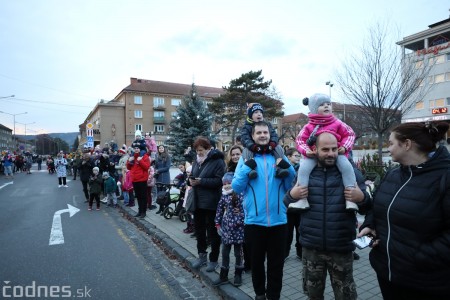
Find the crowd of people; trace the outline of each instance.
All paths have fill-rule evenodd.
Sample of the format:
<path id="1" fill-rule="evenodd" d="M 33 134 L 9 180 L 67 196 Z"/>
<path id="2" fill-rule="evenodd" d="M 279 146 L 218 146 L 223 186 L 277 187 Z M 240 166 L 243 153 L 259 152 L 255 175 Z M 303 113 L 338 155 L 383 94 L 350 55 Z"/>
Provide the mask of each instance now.
<path id="1" fill-rule="evenodd" d="M 206 272 L 220 271 L 213 285 L 231 284 L 241 286 L 243 271 L 250 271 L 256 300 L 280 298 L 283 282 L 283 268 L 294 240 L 296 255 L 302 262 L 302 275 L 299 281 L 309 299 L 323 299 L 327 275 L 329 275 L 335 299 L 342 300 L 357 299 L 358 295 L 352 272 L 356 237 L 367 237 L 371 239 L 370 262 L 376 273 L 383 299 L 447 299 L 450 291 L 450 153 L 439 142 L 444 139 L 449 127 L 448 123 L 404 123 L 392 129 L 388 147 L 392 160 L 399 165 L 390 169 L 373 192 L 367 193 L 364 175 L 348 158 L 355 138 L 352 128 L 333 115 L 330 97 L 323 94 L 314 94 L 302 102 L 310 108 L 309 121 L 298 134 L 296 148 L 282 148 L 270 123 L 264 120 L 264 108 L 258 103 L 249 103 L 245 125 L 241 131 L 240 142 L 232 146 L 225 154 L 215 147 L 215 143 L 205 136 L 197 136 L 185 153 L 186 161 L 178 164 L 180 172 L 173 184 L 181 191 L 175 213 L 186 210 L 187 226 L 182 232 L 195 236 L 198 256 L 192 264 L 195 269 L 206 267 Z M 117 206 L 119 198 L 126 206 L 134 206 L 137 198 L 138 212 L 134 217 L 144 219 L 151 210 L 158 208 L 156 214 L 162 215 L 167 204 L 164 200 L 167 194 L 166 185 L 171 183 L 170 170 L 173 161 L 165 145 L 157 146 L 150 134 L 143 135 L 136 130 L 134 143 L 117 150 L 98 147 L 69 159 L 60 152 L 55 159 L 48 157 L 46 165 L 53 164 L 60 187 L 65 187 L 69 167 L 74 180 L 79 175 L 88 209 L 92 210 L 95 199 L 97 211 L 102 201 L 113 207 Z M 6 176 L 12 176 L 13 158 L 7 152 L 2 159 Z M 358 228 L 356 212 L 365 216 L 365 222 Z M 231 249 L 235 256 L 234 267 L 230 259 Z M 234 278 L 229 280 L 229 271 L 234 268 Z"/>

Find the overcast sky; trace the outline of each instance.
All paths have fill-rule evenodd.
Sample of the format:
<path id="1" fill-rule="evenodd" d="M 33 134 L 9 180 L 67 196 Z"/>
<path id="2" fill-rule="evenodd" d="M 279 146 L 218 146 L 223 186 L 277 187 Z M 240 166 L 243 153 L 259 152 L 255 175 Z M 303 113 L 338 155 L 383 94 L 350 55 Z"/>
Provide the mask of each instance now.
<path id="1" fill-rule="evenodd" d="M 370 26 L 381 21 L 394 22 L 400 29 L 402 37 L 427 29 L 429 25 L 448 18 L 450 6 L 448 0 L 395 0 L 361 1 L 243 0 L 212 1 L 138 0 L 88 0 L 66 1 L 62 0 L 18 1 L 0 1 L 0 98 L 11 95 L 16 97 L 0 99 L 0 110 L 16 116 L 16 134 L 23 134 L 27 125 L 27 134 L 78 131 L 78 127 L 100 99 L 111 100 L 130 83 L 130 77 L 215 87 L 228 86 L 230 81 L 249 71 L 262 70 L 265 80 L 270 80 L 283 97 L 286 115 L 306 111 L 300 100 L 316 92 L 329 93 L 329 87 L 324 84 L 328 80 L 333 81 L 333 75 L 347 55 L 361 46 Z M 0 123 L 13 129 L 13 116 L 0 112 Z"/>

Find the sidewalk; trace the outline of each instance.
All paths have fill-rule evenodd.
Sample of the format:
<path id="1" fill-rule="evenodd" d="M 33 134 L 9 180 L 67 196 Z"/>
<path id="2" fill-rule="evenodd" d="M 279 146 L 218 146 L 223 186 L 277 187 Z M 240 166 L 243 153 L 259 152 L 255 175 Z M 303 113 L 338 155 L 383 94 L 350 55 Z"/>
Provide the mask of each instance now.
<path id="1" fill-rule="evenodd" d="M 189 234 L 185 234 L 181 231 L 186 227 L 186 223 L 180 221 L 178 217 L 174 216 L 170 219 L 166 219 L 162 216 L 155 214 L 155 210 L 147 211 L 147 217 L 142 220 L 132 217 L 137 211 L 137 205 L 132 208 L 121 206 L 121 210 L 130 217 L 132 221 L 144 230 L 151 236 L 161 242 L 168 251 L 176 256 L 190 268 L 193 260 L 197 257 L 196 242 L 195 238 L 191 238 Z M 368 260 L 368 254 L 370 250 L 367 248 L 363 250 L 356 250 L 360 256 L 360 260 L 354 262 L 354 276 L 357 287 L 358 299 L 366 300 L 371 299 L 382 299 L 375 273 L 372 269 Z M 302 266 L 301 262 L 295 255 L 295 248 L 293 244 L 291 250 L 291 254 L 285 263 L 284 269 L 283 286 L 281 295 L 281 299 L 288 300 L 308 299 L 303 293 L 301 289 L 301 276 Z M 217 287 L 218 293 L 226 299 L 254 299 L 255 296 L 252 285 L 251 274 L 243 274 L 243 284 L 239 288 L 235 287 L 231 284 L 227 284 Z M 219 273 L 219 269 L 211 273 L 207 273 L 204 267 L 199 270 L 194 272 L 199 274 L 204 282 L 211 285 L 212 281 L 218 278 Z M 325 292 L 325 300 L 329 300 L 334 299 L 334 297 L 328 276 Z M 231 268 L 229 278 L 233 279 L 234 269 Z M 231 254 L 231 263 L 234 263 L 234 255 Z M 221 262 L 221 257 L 219 257 L 219 266 Z"/>

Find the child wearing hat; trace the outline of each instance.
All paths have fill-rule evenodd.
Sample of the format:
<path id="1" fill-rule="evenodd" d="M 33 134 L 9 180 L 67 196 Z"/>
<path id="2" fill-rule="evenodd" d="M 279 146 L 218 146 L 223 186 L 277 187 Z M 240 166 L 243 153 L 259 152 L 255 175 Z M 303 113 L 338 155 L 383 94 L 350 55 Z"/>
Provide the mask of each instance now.
<path id="1" fill-rule="evenodd" d="M 116 191 L 116 182 L 114 178 L 110 176 L 109 172 L 105 171 L 104 173 L 103 171 L 102 177 L 104 181 L 104 194 L 106 195 L 107 201 L 107 206 L 112 206 L 117 209 L 117 199 L 115 191 Z"/>
<path id="2" fill-rule="evenodd" d="M 263 147 L 255 143 L 252 138 L 252 127 L 255 122 L 263 121 L 264 117 L 263 115 L 264 111 L 262 105 L 258 103 L 249 103 L 247 110 L 247 117 L 244 125 L 241 131 L 241 144 L 245 147 L 242 156 L 245 161 L 253 159 L 253 153 L 268 153 L 272 152 L 276 159 L 277 163 L 277 167 L 275 177 L 283 178 L 289 175 L 288 169 L 290 165 L 287 161 L 283 159 L 284 153 L 282 147 L 278 145 L 278 136 L 272 125 L 268 122 L 270 134 L 269 147 Z M 257 178 L 256 166 L 249 172 L 248 177 L 251 179 Z"/>
<path id="3" fill-rule="evenodd" d="M 142 156 L 147 152 L 147 148 L 145 140 L 142 135 L 142 134 L 140 130 L 136 130 L 135 133 L 135 139 L 132 144 L 132 148 L 139 147 L 140 151 L 140 156 Z"/>
<path id="4" fill-rule="evenodd" d="M 308 186 L 310 174 L 317 164 L 315 152 L 314 153 L 316 137 L 323 132 L 327 132 L 333 134 L 336 138 L 338 142 L 338 156 L 336 161 L 336 165 L 342 175 L 344 186 L 347 188 L 354 188 L 356 181 L 354 170 L 347 157 L 353 146 L 355 138 L 354 132 L 350 126 L 335 117 L 332 112 L 331 99 L 326 94 L 315 94 L 308 98 L 303 98 L 303 104 L 308 106 L 311 112 L 308 114 L 309 122 L 301 130 L 296 139 L 297 149 L 305 158 L 301 163 L 299 168 L 297 181 L 300 186 Z M 309 204 L 306 198 L 289 205 L 289 210 L 305 210 L 309 209 Z M 354 203 L 346 200 L 346 209 L 357 211 L 359 207 Z"/>
<path id="5" fill-rule="evenodd" d="M 93 174 L 90 176 L 89 181 L 89 205 L 88 210 L 91 211 L 92 209 L 93 201 L 95 198 L 97 206 L 97 210 L 100 210 L 100 195 L 102 188 L 102 179 L 99 175 L 99 168 L 95 166 L 92 170 Z"/>
<path id="6" fill-rule="evenodd" d="M 242 273 L 244 269 L 243 242 L 244 244 L 244 222 L 243 199 L 243 195 L 235 193 L 231 186 L 234 174 L 233 172 L 226 172 L 222 179 L 223 186 L 222 191 L 222 196 L 218 204 L 215 219 L 215 224 L 222 241 L 222 247 L 221 251 L 222 255 L 222 263 L 219 278 L 213 282 L 213 285 L 217 286 L 228 282 L 228 276 L 230 265 L 230 256 L 231 248 L 234 247 L 235 265 L 235 271 L 233 285 L 238 286 L 242 285 Z"/>

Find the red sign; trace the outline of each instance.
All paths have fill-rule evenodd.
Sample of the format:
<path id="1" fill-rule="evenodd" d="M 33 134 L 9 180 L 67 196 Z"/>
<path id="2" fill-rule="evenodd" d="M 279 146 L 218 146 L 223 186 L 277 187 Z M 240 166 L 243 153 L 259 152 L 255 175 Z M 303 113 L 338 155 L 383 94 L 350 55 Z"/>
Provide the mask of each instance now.
<path id="1" fill-rule="evenodd" d="M 429 54 L 432 53 L 435 55 L 436 55 L 442 50 L 446 49 L 450 47 L 450 43 L 449 42 L 445 45 L 443 44 L 427 48 L 418 50 L 416 52 L 418 56 L 423 55 Z"/>
<path id="2" fill-rule="evenodd" d="M 443 114 L 448 112 L 448 111 L 447 107 L 444 107 L 440 108 L 436 108 L 432 109 L 432 114 Z"/>

